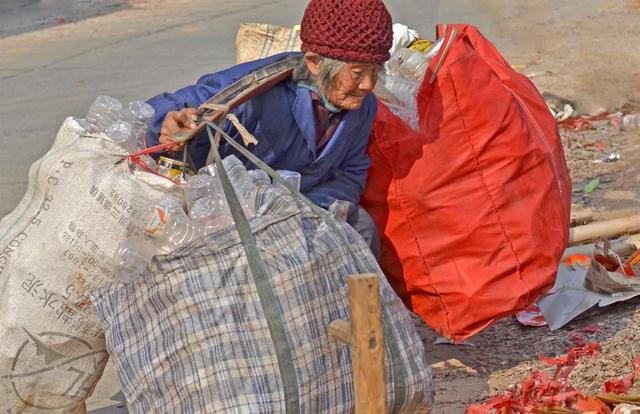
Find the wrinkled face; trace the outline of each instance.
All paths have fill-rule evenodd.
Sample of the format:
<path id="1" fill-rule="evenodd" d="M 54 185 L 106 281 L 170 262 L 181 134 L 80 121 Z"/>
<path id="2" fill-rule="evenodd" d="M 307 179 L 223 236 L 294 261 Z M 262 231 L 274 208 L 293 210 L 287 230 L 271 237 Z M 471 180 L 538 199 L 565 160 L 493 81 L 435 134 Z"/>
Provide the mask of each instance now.
<path id="1" fill-rule="evenodd" d="M 361 107 L 364 99 L 369 92 L 373 90 L 376 84 L 381 65 L 370 63 L 345 63 L 333 79 L 333 85 L 326 85 L 325 95 L 332 104 L 339 108 L 347 110 L 356 110 Z"/>

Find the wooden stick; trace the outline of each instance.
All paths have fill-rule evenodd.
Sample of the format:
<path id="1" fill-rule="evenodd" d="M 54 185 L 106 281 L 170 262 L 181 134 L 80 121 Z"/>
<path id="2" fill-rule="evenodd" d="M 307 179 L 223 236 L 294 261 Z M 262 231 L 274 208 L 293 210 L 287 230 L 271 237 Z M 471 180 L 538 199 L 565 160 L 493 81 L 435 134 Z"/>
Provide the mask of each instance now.
<path id="1" fill-rule="evenodd" d="M 351 345 L 352 364 L 355 393 L 355 414 L 382 414 L 386 412 L 386 401 L 384 351 L 382 320 L 382 314 L 379 291 L 379 279 L 377 274 L 363 274 L 348 277 L 351 322 L 347 321 L 332 321 L 329 327 L 329 333 L 334 338 Z"/>
<path id="2" fill-rule="evenodd" d="M 573 227 L 573 226 L 586 224 L 594 220 L 594 216 L 597 211 L 593 208 L 585 208 L 573 206 L 571 211 L 570 226 Z"/>
<path id="3" fill-rule="evenodd" d="M 624 237 L 610 241 L 610 249 L 616 253 L 623 257 L 631 255 L 637 248 L 633 241 Z M 562 259 L 563 260 L 569 256 L 575 254 L 583 254 L 589 256 L 593 254 L 595 247 L 595 243 L 588 243 L 567 248 L 563 254 Z"/>
<path id="4" fill-rule="evenodd" d="M 570 225 L 572 227 L 587 224 L 594 221 L 610 220 L 615 219 L 638 215 L 640 214 L 640 208 L 634 208 L 614 210 L 605 210 L 589 207 L 572 206 Z"/>
<path id="5" fill-rule="evenodd" d="M 569 246 L 574 245 L 589 241 L 595 240 L 601 237 L 610 238 L 630 233 L 636 233 L 640 232 L 640 215 L 626 217 L 604 221 L 591 223 L 586 225 L 574 227 L 570 229 Z"/>

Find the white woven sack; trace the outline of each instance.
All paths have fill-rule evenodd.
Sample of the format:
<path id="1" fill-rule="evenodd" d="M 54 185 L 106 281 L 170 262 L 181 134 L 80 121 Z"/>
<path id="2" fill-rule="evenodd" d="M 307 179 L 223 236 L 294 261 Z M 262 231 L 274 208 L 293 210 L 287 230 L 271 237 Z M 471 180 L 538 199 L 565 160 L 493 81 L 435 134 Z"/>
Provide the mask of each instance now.
<path id="1" fill-rule="evenodd" d="M 31 166 L 27 192 L 17 208 L 0 222 L 0 399 L 0 413 L 33 412 L 83 412 L 85 400 L 91 393 L 101 375 L 108 357 L 105 347 L 105 340 L 88 297 L 90 293 L 113 280 L 110 261 L 122 236 L 139 231 L 142 213 L 150 208 L 168 191 L 175 187 L 169 181 L 149 173 L 131 171 L 124 150 L 105 137 L 88 135 L 71 117 L 61 127 L 50 151 Z"/>
<path id="2" fill-rule="evenodd" d="M 240 27 L 236 39 L 236 63 L 242 63 L 272 56 L 278 53 L 300 51 L 301 41 L 299 35 L 301 26 L 297 25 L 292 27 L 282 27 L 268 24 L 252 23 L 243 23 Z"/>

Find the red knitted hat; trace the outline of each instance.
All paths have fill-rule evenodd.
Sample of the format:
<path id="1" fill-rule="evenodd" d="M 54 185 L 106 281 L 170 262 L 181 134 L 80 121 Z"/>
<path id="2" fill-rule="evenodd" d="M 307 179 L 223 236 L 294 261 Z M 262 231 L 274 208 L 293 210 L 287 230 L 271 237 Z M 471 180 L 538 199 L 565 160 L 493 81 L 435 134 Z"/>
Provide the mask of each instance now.
<path id="1" fill-rule="evenodd" d="M 302 22 L 300 35 L 302 42 L 302 52 L 313 52 L 320 55 L 344 61 L 375 63 L 381 63 L 389 59 L 393 38 L 392 22 L 390 14 L 381 0 L 311 0 L 306 8 Z"/>

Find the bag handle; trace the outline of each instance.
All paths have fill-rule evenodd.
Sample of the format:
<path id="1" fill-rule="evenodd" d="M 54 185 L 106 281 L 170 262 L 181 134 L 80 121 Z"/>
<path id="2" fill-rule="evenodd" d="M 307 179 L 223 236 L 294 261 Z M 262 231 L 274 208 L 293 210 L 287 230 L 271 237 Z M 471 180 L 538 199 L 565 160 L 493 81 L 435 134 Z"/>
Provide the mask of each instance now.
<path id="1" fill-rule="evenodd" d="M 448 39 L 447 36 L 447 25 L 445 24 L 443 25 L 438 25 L 437 27 L 438 37 L 445 37 L 445 45 L 441 52 L 439 53 L 437 62 L 434 68 L 428 83 L 431 84 L 434 82 L 441 67 L 457 34 L 457 27 L 450 28 Z"/>

